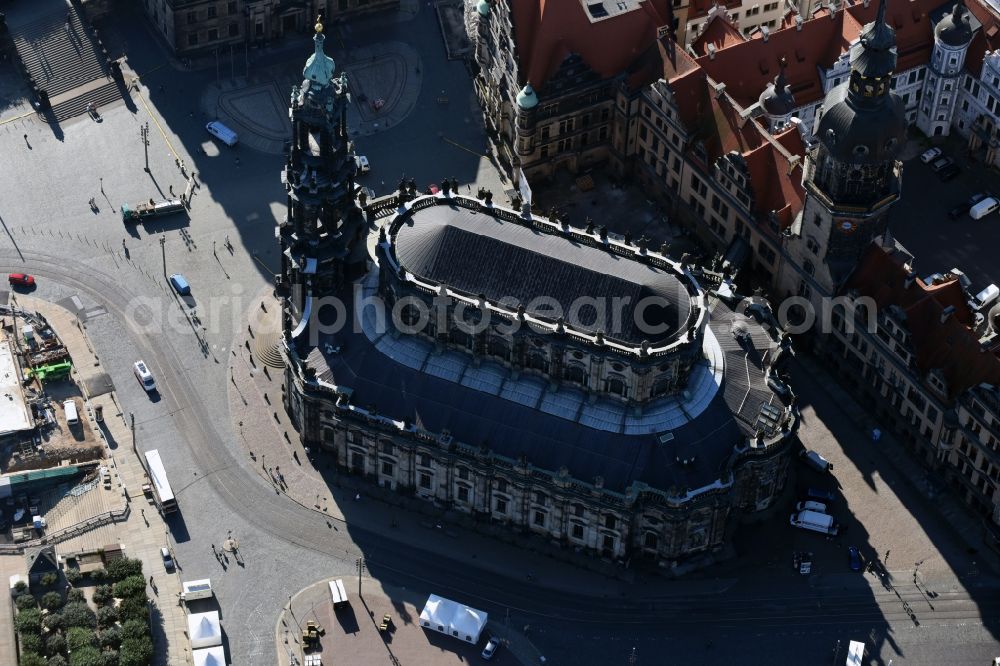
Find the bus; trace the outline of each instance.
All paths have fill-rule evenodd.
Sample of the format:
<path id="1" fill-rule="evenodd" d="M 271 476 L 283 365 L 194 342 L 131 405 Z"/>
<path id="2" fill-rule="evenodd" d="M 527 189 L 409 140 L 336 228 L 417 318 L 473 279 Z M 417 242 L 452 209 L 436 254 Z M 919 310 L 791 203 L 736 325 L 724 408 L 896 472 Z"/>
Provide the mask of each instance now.
<path id="1" fill-rule="evenodd" d="M 147 472 L 152 482 L 155 501 L 161 513 L 165 514 L 177 511 L 177 503 L 170 485 L 158 451 L 154 449 L 145 453 Z"/>

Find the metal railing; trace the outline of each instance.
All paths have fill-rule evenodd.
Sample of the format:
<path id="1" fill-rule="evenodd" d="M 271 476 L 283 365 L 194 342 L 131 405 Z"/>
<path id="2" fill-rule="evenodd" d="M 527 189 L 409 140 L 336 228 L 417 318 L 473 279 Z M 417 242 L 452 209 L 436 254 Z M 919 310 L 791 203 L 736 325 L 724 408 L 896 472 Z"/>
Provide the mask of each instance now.
<path id="1" fill-rule="evenodd" d="M 120 509 L 111 510 L 75 524 L 60 529 L 31 540 L 13 544 L 0 544 L 0 554 L 16 554 L 23 553 L 25 549 L 48 545 L 54 545 L 81 535 L 97 527 L 126 520 L 130 514 L 130 504 L 126 503 L 124 507 Z"/>

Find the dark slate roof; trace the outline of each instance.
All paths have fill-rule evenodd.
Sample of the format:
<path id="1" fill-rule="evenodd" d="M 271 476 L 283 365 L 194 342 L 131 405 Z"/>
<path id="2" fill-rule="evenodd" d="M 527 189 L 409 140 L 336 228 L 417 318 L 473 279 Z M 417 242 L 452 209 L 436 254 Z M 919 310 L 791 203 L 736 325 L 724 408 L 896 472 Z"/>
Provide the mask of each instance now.
<path id="1" fill-rule="evenodd" d="M 970 16 L 963 3 L 958 1 L 953 7 L 937 24 L 935 28 L 935 35 L 942 42 L 950 46 L 961 46 L 966 45 L 971 41 L 973 34 L 973 27 L 970 21 Z"/>
<path id="2" fill-rule="evenodd" d="M 823 114 L 820 120 L 817 135 L 835 159 L 849 164 L 867 164 L 887 162 L 896 159 L 905 142 L 906 124 L 902 100 L 890 91 L 884 98 L 873 104 L 860 103 L 849 91 L 846 81 L 830 91 L 826 97 Z"/>
<path id="3" fill-rule="evenodd" d="M 592 333 L 602 328 L 607 338 L 633 344 L 647 340 L 651 343 L 670 339 L 686 326 L 691 309 L 689 294 L 685 284 L 671 272 L 554 234 L 461 207 L 446 205 L 434 205 L 413 212 L 396 234 L 394 249 L 397 261 L 413 275 L 475 297 L 483 294 L 491 303 L 511 301 L 525 305 L 528 313 L 551 320 L 558 318 L 543 305 L 532 307 L 532 301 L 540 297 L 551 298 L 558 302 L 568 325 L 573 325 L 567 314 L 580 310 L 579 320 L 574 327 Z M 644 310 L 645 320 L 651 325 L 667 324 L 666 333 L 650 334 L 635 322 L 632 309 L 646 297 L 659 297 L 666 307 L 649 307 Z M 606 298 L 608 316 L 597 320 L 597 311 L 591 306 L 572 309 L 572 303 L 581 298 Z M 609 322 L 614 297 L 627 298 L 621 330 L 613 331 Z"/>
<path id="4" fill-rule="evenodd" d="M 27 553 L 26 556 L 29 574 L 36 575 L 54 572 L 58 572 L 59 570 L 55 555 L 54 548 L 50 546 L 47 546 L 35 551 Z"/>
<path id="5" fill-rule="evenodd" d="M 429 432 L 449 431 L 456 441 L 471 446 L 488 445 L 495 453 L 516 460 L 523 456 L 536 467 L 557 473 L 564 465 L 572 477 L 590 483 L 600 475 L 609 489 L 622 493 L 636 480 L 657 489 L 700 488 L 718 480 L 734 446 L 752 434 L 761 403 L 779 403 L 766 384 L 759 357 L 772 344 L 767 334 L 751 320 L 745 325 L 760 353 L 746 349 L 732 336 L 731 311 L 721 303 L 716 306 L 711 325 L 727 358 L 723 384 L 707 408 L 695 419 L 671 431 L 673 440 L 665 444 L 657 443 L 656 434 L 630 435 L 600 430 L 398 364 L 381 353 L 362 333 L 345 329 L 334 341 L 341 350 L 332 356 L 322 353 L 323 341 L 308 354 L 308 364 L 316 369 L 318 379 L 353 390 L 351 404 L 364 408 L 376 407 L 377 413 L 397 420 L 406 420 Z M 693 458 L 692 464 L 682 465 L 677 459 Z"/>

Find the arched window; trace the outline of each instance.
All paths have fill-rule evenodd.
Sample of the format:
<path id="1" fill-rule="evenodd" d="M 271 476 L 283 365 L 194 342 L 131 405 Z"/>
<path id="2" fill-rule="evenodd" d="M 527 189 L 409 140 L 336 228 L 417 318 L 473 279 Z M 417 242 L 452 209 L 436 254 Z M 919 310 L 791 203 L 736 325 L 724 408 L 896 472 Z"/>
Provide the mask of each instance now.
<path id="1" fill-rule="evenodd" d="M 564 373 L 565 380 L 586 386 L 587 384 L 587 378 L 585 370 L 583 366 L 579 364 L 571 364 L 565 368 Z"/>
<path id="2" fill-rule="evenodd" d="M 626 397 L 627 391 L 627 386 L 623 377 L 617 376 L 611 376 L 606 382 L 607 392 L 624 397 Z"/>
<path id="3" fill-rule="evenodd" d="M 544 373 L 548 373 L 548 362 L 543 353 L 535 352 L 528 355 L 526 364 L 527 368 L 540 371 Z"/>

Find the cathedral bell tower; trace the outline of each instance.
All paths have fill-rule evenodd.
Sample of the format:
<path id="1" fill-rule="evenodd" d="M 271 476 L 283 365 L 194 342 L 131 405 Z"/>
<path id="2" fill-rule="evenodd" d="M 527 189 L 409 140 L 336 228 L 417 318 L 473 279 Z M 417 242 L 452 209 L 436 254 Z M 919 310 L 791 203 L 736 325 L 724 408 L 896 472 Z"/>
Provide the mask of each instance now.
<path id="1" fill-rule="evenodd" d="M 348 282 L 364 273 L 367 265 L 364 238 L 366 224 L 361 210 L 355 200 L 356 165 L 353 144 L 349 139 L 346 117 L 349 94 L 345 74 L 334 77 L 335 63 L 324 51 L 323 25 L 318 20 L 315 29 L 315 50 L 304 66 L 302 84 L 293 88 L 290 101 L 292 133 L 282 180 L 287 192 L 287 215 L 278 228 L 281 251 L 282 270 L 277 282 L 277 294 L 283 301 L 283 333 L 289 342 L 300 335 L 308 326 L 313 300 L 335 293 Z"/>
<path id="2" fill-rule="evenodd" d="M 816 132 L 818 144 L 808 155 L 805 176 L 806 199 L 799 234 L 790 248 L 796 265 L 798 288 L 785 279 L 787 289 L 808 296 L 817 291 L 819 297 L 835 293 L 853 269 L 869 244 L 887 232 L 889 210 L 900 194 L 902 169 L 898 156 L 905 141 L 906 126 L 903 103 L 890 89 L 897 56 L 894 30 L 885 22 L 886 0 L 880 0 L 876 19 L 864 27 L 857 42 L 850 49 L 851 74 L 848 81 L 830 90 L 826 97 Z"/>

